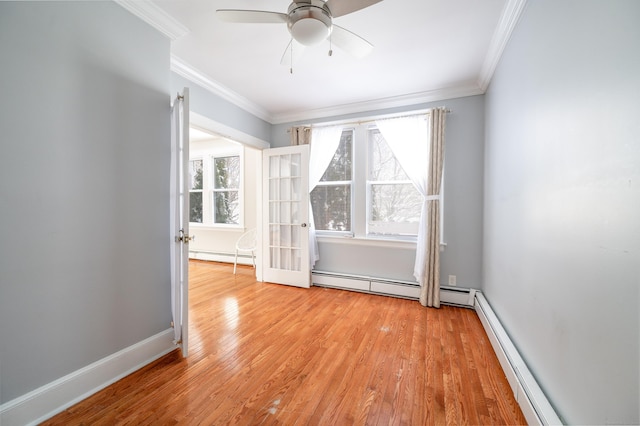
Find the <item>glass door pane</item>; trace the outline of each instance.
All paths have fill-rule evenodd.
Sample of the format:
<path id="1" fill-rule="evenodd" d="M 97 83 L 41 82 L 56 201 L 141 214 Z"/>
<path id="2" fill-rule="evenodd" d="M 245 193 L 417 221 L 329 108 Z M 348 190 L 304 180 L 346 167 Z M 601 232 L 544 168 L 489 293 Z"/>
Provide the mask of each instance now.
<path id="1" fill-rule="evenodd" d="M 293 146 L 265 150 L 264 175 L 265 210 L 265 238 L 264 253 L 269 257 L 264 274 L 265 281 L 277 282 L 305 287 L 310 285 L 308 254 L 308 178 L 307 174 L 308 146 Z"/>

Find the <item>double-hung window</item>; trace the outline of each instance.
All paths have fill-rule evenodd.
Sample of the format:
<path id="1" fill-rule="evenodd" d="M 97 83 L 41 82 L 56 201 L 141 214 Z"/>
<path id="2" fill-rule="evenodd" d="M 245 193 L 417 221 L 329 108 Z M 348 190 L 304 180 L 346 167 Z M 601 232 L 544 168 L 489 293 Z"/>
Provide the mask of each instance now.
<path id="1" fill-rule="evenodd" d="M 189 168 L 190 222 L 204 226 L 227 227 L 237 227 L 243 225 L 243 159 L 242 148 L 233 146 L 229 143 L 221 144 L 215 141 L 200 141 L 192 145 L 191 151 L 193 156 L 189 162 Z"/>
<path id="2" fill-rule="evenodd" d="M 407 175 L 380 131 L 373 123 L 359 125 L 343 130 L 339 146 L 320 182 L 311 192 L 310 196 L 316 230 L 319 235 L 346 235 L 360 238 L 411 239 L 417 236 L 422 206 L 425 200 Z M 429 164 L 425 158 L 425 167 Z"/>

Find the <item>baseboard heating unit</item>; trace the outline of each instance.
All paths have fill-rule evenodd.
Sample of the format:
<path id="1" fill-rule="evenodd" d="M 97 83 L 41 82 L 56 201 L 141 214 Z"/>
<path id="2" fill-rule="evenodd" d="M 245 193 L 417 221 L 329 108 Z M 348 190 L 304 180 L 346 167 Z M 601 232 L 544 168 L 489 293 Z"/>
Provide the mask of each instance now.
<path id="1" fill-rule="evenodd" d="M 475 309 L 487 334 L 498 359 L 510 385 L 515 398 L 519 405 L 529 425 L 562 425 L 560 419 L 544 394 L 486 299 L 482 293 L 473 289 L 441 286 L 440 300 L 442 304 Z M 372 277 L 320 271 L 312 271 L 312 281 L 314 286 L 343 289 L 374 294 L 406 298 L 415 300 L 419 299 L 420 288 L 417 282 L 401 281 Z"/>
<path id="2" fill-rule="evenodd" d="M 316 286 L 343 289 L 374 294 L 385 295 L 410 299 L 419 300 L 420 287 L 417 282 L 394 280 L 390 279 L 357 275 L 318 271 L 312 271 L 312 284 Z M 441 287 L 441 303 L 449 305 L 474 308 L 474 300 L 475 290 L 455 287 Z"/>
<path id="3" fill-rule="evenodd" d="M 486 299 L 482 293 L 476 291 L 475 300 L 475 309 L 491 342 L 492 346 L 509 382 L 515 397 L 518 402 L 529 425 L 559 425 L 563 424 L 527 366 Z"/>

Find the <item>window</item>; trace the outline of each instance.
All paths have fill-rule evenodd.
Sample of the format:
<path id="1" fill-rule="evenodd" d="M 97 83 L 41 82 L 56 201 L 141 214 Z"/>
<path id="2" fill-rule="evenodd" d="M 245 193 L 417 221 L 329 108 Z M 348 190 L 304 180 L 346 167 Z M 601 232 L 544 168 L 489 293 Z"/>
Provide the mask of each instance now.
<path id="1" fill-rule="evenodd" d="M 227 141 L 221 142 L 217 140 L 205 140 L 191 143 L 190 149 L 192 157 L 189 164 L 190 223 L 200 226 L 219 227 L 242 227 L 244 222 L 243 217 L 243 148 L 238 144 Z"/>
<path id="2" fill-rule="evenodd" d="M 370 128 L 368 134 L 368 147 L 367 214 L 367 233 L 375 235 L 417 235 L 420 216 L 423 202 L 423 198 L 406 174 L 394 155 L 378 128 Z"/>
<path id="3" fill-rule="evenodd" d="M 366 124 L 343 130 L 337 151 L 319 183 L 311 192 L 310 197 L 316 229 L 320 235 L 347 235 L 358 237 L 401 239 L 411 238 L 417 236 L 421 211 L 424 199 L 406 174 L 376 125 Z"/>
<path id="4" fill-rule="evenodd" d="M 353 130 L 347 130 L 342 132 L 341 140 L 334 156 L 321 179 L 320 183 L 311 191 L 310 196 L 316 230 L 347 232 L 352 231 L 351 220 L 352 200 L 351 196 L 352 190 L 353 138 Z"/>
<path id="5" fill-rule="evenodd" d="M 213 200 L 213 222 L 219 224 L 239 224 L 240 212 L 239 192 L 240 186 L 240 156 L 229 156 L 227 157 L 214 157 L 212 162 L 214 166 L 214 180 L 212 202 Z"/>
<path id="6" fill-rule="evenodd" d="M 203 159 L 189 160 L 189 200 L 190 204 L 189 217 L 189 222 L 199 223 L 203 222 Z"/>

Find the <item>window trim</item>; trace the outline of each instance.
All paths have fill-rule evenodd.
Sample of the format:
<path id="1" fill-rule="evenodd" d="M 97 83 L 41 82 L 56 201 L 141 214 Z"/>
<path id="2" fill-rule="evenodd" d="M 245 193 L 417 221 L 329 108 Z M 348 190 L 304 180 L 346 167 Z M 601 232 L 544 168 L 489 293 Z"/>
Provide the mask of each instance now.
<path id="1" fill-rule="evenodd" d="M 353 150 L 353 176 L 351 208 L 352 208 L 352 232 L 316 230 L 318 241 L 344 244 L 392 247 L 416 248 L 417 236 L 388 235 L 376 234 L 366 234 L 368 208 L 367 189 L 361 191 L 355 190 L 356 182 L 368 182 L 367 157 L 369 148 L 356 150 L 357 139 L 363 138 L 357 133 L 368 132 L 371 127 L 375 127 L 375 120 L 409 115 L 430 114 L 430 108 L 396 113 L 361 117 L 354 122 L 354 118 L 320 123 L 316 125 L 325 126 L 345 125 L 343 130 L 352 130 L 354 139 Z M 446 157 L 444 158 L 442 184 L 440 198 L 440 251 L 446 247 L 444 225 L 445 183 Z M 365 144 L 369 143 L 365 135 Z M 359 166 L 362 162 L 366 167 Z M 364 156 L 360 155 L 364 150 Z M 364 214 L 364 218 L 359 217 Z"/>

